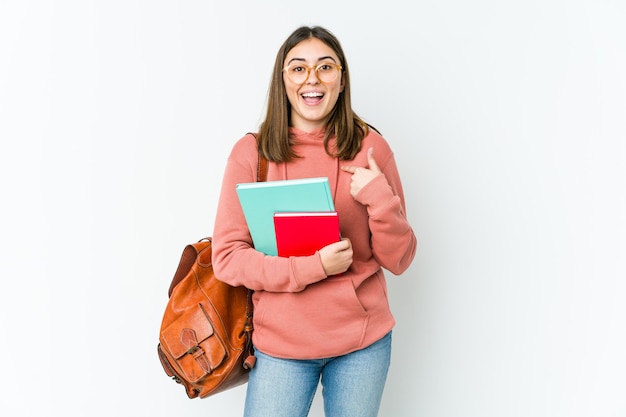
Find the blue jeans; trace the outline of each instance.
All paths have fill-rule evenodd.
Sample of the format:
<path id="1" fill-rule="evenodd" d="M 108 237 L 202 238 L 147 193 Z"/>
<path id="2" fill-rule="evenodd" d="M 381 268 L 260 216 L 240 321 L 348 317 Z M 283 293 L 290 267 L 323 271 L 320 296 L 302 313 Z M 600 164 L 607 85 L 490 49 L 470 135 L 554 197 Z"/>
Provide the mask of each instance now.
<path id="1" fill-rule="evenodd" d="M 381 339 L 368 347 L 342 356 L 315 360 L 297 360 L 276 358 L 265 354 L 257 350 L 255 354 L 257 361 L 251 372 L 247 388 L 244 417 L 307 417 L 321 376 L 325 417 L 373 417 L 377 416 L 390 363 L 391 351 L 391 332 Z"/>

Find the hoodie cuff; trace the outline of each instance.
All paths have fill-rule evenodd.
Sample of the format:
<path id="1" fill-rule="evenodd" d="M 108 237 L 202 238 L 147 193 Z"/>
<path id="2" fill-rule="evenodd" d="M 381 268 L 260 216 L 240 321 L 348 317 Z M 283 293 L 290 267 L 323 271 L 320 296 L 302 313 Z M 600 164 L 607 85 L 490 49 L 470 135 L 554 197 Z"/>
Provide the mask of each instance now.
<path id="1" fill-rule="evenodd" d="M 314 255 L 302 257 L 293 257 L 291 260 L 291 265 L 296 286 L 297 291 L 303 290 L 309 285 L 321 281 L 327 277 L 322 265 L 318 250 Z"/>

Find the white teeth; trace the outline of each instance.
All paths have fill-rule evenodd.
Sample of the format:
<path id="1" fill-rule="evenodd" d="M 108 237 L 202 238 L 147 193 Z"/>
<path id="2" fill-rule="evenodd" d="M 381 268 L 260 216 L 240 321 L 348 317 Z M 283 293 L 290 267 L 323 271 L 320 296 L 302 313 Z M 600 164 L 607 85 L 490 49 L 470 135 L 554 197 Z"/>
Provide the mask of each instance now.
<path id="1" fill-rule="evenodd" d="M 324 94 L 316 92 L 315 92 L 311 92 L 307 93 L 303 93 L 302 96 L 305 97 L 320 97 Z"/>

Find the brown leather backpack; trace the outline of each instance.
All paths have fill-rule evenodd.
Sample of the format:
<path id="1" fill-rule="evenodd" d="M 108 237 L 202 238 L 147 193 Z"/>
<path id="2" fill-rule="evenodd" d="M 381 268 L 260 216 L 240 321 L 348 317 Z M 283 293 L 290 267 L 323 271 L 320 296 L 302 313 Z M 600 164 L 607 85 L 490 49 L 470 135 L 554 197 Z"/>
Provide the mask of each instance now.
<path id="1" fill-rule="evenodd" d="M 185 247 L 176 273 L 170 287 L 170 296 L 162 321 L 158 347 L 158 354 L 166 374 L 184 386 L 189 398 L 206 397 L 247 382 L 249 369 L 254 365 L 251 341 L 252 323 L 252 313 L 249 290 L 243 287 L 232 287 L 216 279 L 211 264 L 211 239 L 207 238 Z"/>
<path id="2" fill-rule="evenodd" d="M 253 329 L 251 291 L 244 287 L 233 287 L 217 279 L 213 273 L 211 238 L 205 238 L 196 243 L 187 245 L 184 249 L 177 269 L 168 292 L 169 298 L 162 320 L 157 350 L 162 365 L 167 375 L 184 386 L 189 398 L 204 398 L 248 382 L 249 371 L 255 364 L 251 337 Z M 267 161 L 259 156 L 259 167 L 256 180 L 264 181 L 267 173 Z"/>

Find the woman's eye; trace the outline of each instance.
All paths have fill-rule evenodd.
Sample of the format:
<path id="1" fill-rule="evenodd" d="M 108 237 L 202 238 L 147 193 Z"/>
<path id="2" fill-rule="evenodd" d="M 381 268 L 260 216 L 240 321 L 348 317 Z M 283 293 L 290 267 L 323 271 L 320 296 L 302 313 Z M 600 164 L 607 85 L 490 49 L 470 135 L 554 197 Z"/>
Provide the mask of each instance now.
<path id="1" fill-rule="evenodd" d="M 292 66 L 292 71 L 295 72 L 300 72 L 305 71 L 305 68 L 302 66 L 294 66 L 293 68 Z"/>

